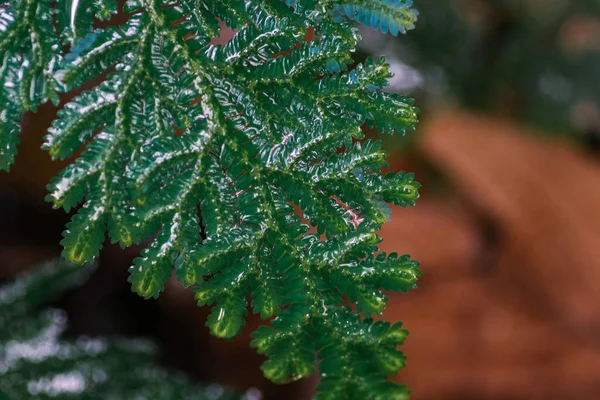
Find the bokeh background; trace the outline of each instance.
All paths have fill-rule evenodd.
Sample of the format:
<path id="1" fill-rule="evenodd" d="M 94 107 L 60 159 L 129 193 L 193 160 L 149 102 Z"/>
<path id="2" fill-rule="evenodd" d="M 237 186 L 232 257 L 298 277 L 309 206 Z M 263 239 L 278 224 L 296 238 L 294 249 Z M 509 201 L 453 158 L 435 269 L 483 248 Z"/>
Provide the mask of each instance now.
<path id="1" fill-rule="evenodd" d="M 600 0 L 414 0 L 421 14 L 416 30 L 395 39 L 364 28 L 364 41 L 356 54 L 356 61 L 385 54 L 395 74 L 388 89 L 415 97 L 422 111 L 418 129 L 406 137 L 384 136 L 368 131 L 369 137 L 382 139 L 390 155 L 390 169 L 415 171 L 423 187 L 417 206 L 410 209 L 393 208 L 392 219 L 382 230 L 383 250 L 408 253 L 421 262 L 424 273 L 417 291 L 391 296 L 384 320 L 402 320 L 411 333 L 404 348 L 409 366 L 395 378 L 413 389 L 413 400 L 542 400 L 561 399 L 594 400 L 600 398 Z M 149 336 L 161 346 L 163 365 L 181 369 L 201 381 L 215 381 L 241 388 L 258 387 L 266 399 L 310 399 L 317 378 L 280 387 L 266 382 L 259 369 L 262 359 L 248 347 L 249 334 L 261 321 L 251 317 L 241 337 L 228 341 L 212 338 L 204 324 L 209 310 L 196 307 L 193 296 L 173 280 L 158 300 L 145 301 L 130 292 L 126 270 L 140 249 L 104 246 L 97 271 L 84 286 L 67 294 L 55 304 L 67 310 L 71 326 L 66 334 Z M 62 230 L 69 217 L 44 202 L 46 184 L 64 165 L 51 161 L 38 147 L 57 109 L 45 105 L 35 114 L 25 115 L 18 159 L 10 174 L 0 174 L 0 282 L 36 263 L 58 256 Z"/>

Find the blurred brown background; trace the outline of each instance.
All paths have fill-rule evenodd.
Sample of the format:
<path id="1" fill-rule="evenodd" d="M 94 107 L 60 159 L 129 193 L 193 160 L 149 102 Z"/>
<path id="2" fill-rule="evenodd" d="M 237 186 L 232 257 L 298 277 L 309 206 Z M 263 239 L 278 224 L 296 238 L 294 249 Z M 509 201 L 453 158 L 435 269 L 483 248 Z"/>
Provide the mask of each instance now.
<path id="1" fill-rule="evenodd" d="M 408 253 L 421 262 L 424 273 L 418 290 L 405 294 L 392 294 L 384 320 L 402 320 L 411 333 L 404 349 L 408 357 L 408 366 L 396 379 L 410 386 L 415 400 L 504 400 L 567 399 L 594 400 L 600 398 L 600 116 L 600 5 L 599 1 L 534 0 L 415 1 L 422 15 L 416 31 L 397 39 L 364 30 L 365 43 L 356 58 L 385 53 L 396 75 L 389 89 L 412 95 L 423 108 L 419 129 L 407 138 L 382 138 L 391 155 L 391 168 L 415 171 L 423 187 L 417 206 L 408 210 L 393 208 L 392 219 L 382 230 L 383 250 Z M 153 337 L 162 347 L 165 364 L 183 369 L 203 381 L 217 381 L 243 388 L 254 386 L 263 390 L 266 399 L 309 399 L 315 380 L 279 387 L 266 382 L 258 368 L 263 359 L 248 348 L 249 334 L 260 320 L 250 320 L 242 337 L 227 341 L 210 337 L 204 323 L 208 310 L 197 308 L 192 296 L 174 281 L 158 301 L 144 301 L 130 293 L 126 270 L 139 249 L 124 250 L 107 244 L 100 260 L 100 268 L 85 286 L 68 294 L 57 304 L 68 311 L 71 324 L 69 335 L 120 334 Z M 21 149 L 12 173 L 0 175 L 0 279 L 5 279 L 34 263 L 60 254 L 60 234 L 68 217 L 43 202 L 46 183 L 63 166 L 52 162 L 38 149 L 56 110 L 44 105 L 37 114 L 24 117 Z"/>
<path id="2" fill-rule="evenodd" d="M 433 115 L 426 123 L 416 152 L 423 162 L 431 162 L 444 172 L 451 184 L 443 191 L 429 194 L 426 172 L 419 175 L 425 186 L 420 202 L 414 209 L 397 211 L 382 232 L 384 250 L 402 249 L 421 261 L 425 273 L 416 292 L 392 296 L 386 319 L 402 319 L 411 332 L 405 348 L 409 366 L 398 378 L 414 389 L 414 399 L 597 399 L 600 388 L 599 308 L 600 292 L 600 184 L 600 164 L 597 158 L 561 143 L 535 138 L 520 126 L 500 119 L 472 115 L 453 110 Z"/>

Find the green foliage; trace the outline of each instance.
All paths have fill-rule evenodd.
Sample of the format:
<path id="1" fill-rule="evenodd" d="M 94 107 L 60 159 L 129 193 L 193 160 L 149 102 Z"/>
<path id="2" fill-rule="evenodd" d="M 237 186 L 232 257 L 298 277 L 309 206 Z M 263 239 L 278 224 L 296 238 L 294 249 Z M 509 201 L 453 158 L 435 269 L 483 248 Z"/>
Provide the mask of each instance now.
<path id="1" fill-rule="evenodd" d="M 412 0 L 372 0 L 368 1 L 364 0 L 345 0 L 337 2 L 334 8 L 335 12 L 339 13 L 342 18 L 346 17 L 361 23 L 368 27 L 380 30 L 384 33 L 390 32 L 394 36 L 413 28 L 418 15 L 417 11 L 411 8 L 412 4 Z"/>
<path id="2" fill-rule="evenodd" d="M 36 1 L 21 0 L 8 3 L 0 3 L 0 80 L 3 84 L 0 88 L 0 103 L 3 107 L 0 111 L 0 141 L 2 148 L 0 152 L 0 169 L 7 170 L 13 161 L 18 143 L 19 124 L 23 111 L 36 110 L 38 104 L 51 100 L 57 104 L 58 98 L 56 92 L 58 85 L 54 74 L 57 70 L 60 59 L 59 37 L 56 33 L 52 18 L 53 12 L 51 2 L 46 0 Z"/>
<path id="3" fill-rule="evenodd" d="M 89 275 L 90 267 L 83 268 L 63 262 L 51 262 L 20 277 L 15 281 L 0 287 L 0 379 L 0 398 L 4 400 L 35 399 L 99 399 L 135 399 L 246 400 L 249 396 L 236 393 L 216 385 L 201 388 L 179 374 L 158 367 L 155 363 L 155 349 L 152 343 L 137 339 L 113 339 L 80 337 L 75 340 L 59 340 L 60 336 L 66 327 L 67 320 L 64 312 L 56 309 L 39 310 L 40 306 L 53 299 L 66 289 L 82 281 Z"/>
<path id="4" fill-rule="evenodd" d="M 146 298 L 157 297 L 173 273 L 186 286 L 192 286 L 199 305 L 213 306 L 207 324 L 213 334 L 226 339 L 238 334 L 250 309 L 268 322 L 253 334 L 253 347 L 269 358 L 262 367 L 267 377 L 278 383 L 310 376 L 318 357 L 321 377 L 319 399 L 406 399 L 407 388 L 385 381 L 405 364 L 398 346 L 407 334 L 399 325 L 372 321 L 371 315 L 381 315 L 387 299 L 382 290 L 405 291 L 416 286 L 418 263 L 404 256 L 379 252 L 377 232 L 390 215 L 386 203 L 413 206 L 419 186 L 408 172 L 382 174 L 386 156 L 379 142 L 363 141 L 363 124 L 392 135 L 414 129 L 418 112 L 411 99 L 381 91 L 391 75 L 383 58 L 353 66 L 351 55 L 360 37 L 348 18 L 394 34 L 412 29 L 416 16 L 408 1 L 258 0 L 128 0 L 124 11 L 130 18 L 122 25 L 85 32 L 94 15 L 105 18 L 116 11 L 112 1 L 96 2 L 70 10 L 68 24 L 62 15 L 52 36 L 61 44 L 78 37 L 66 55 L 61 46 L 43 49 L 58 60 L 53 67 L 54 88 L 68 91 L 107 71 L 106 80 L 65 104 L 50 129 L 44 145 L 53 158 L 63 159 L 83 151 L 49 186 L 49 202 L 68 211 L 82 203 L 63 234 L 64 258 L 83 265 L 97 257 L 105 236 L 124 247 L 143 242 L 146 246 L 129 271 L 133 290 Z M 26 4 L 41 6 L 45 0 L 25 0 L 3 7 L 4 36 L 36 28 L 39 21 L 27 22 L 18 13 Z M 219 33 L 219 20 L 236 29 L 235 36 L 224 45 L 210 44 Z M 14 136 L 16 118 L 1 118 L 0 125 Z M 4 83 L 11 90 L 18 79 L 3 72 Z M 51 14 L 63 11 L 67 1 L 57 1 Z M 30 66 L 14 61 L 10 68 L 27 71 Z M 14 115 L 28 108 L 17 102 Z M 24 49 L 30 39 L 18 36 Z"/>
<path id="5" fill-rule="evenodd" d="M 418 6 L 423 16 L 419 22 L 419 29 L 402 39 L 385 42 L 386 49 L 395 50 L 398 59 L 419 71 L 423 77 L 423 92 L 419 94 L 422 106 L 429 99 L 434 105 L 442 99 L 466 107 L 520 119 L 550 131 L 600 130 L 598 115 L 600 100 L 600 81 L 596 78 L 600 67 L 600 49 L 598 38 L 600 15 L 600 4 L 597 0 L 553 1 L 544 7 L 534 0 L 481 0 L 468 6 L 458 1 L 419 0 Z M 381 49 L 383 42 L 377 37 L 370 48 Z"/>

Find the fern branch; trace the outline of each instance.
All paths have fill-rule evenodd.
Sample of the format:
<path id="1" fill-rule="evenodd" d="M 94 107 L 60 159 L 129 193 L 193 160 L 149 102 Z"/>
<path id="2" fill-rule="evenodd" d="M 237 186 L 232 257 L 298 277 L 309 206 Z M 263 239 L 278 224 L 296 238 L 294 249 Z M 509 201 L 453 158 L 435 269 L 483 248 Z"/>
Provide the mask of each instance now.
<path id="1" fill-rule="evenodd" d="M 49 202 L 68 211 L 82 204 L 69 223 L 62 242 L 65 258 L 81 264 L 95 259 L 106 236 L 125 247 L 144 240 L 144 248 L 129 270 L 132 289 L 145 298 L 157 297 L 173 274 L 186 286 L 192 286 L 198 304 L 213 306 L 206 324 L 215 336 L 230 338 L 239 333 L 250 310 L 269 322 L 254 333 L 252 345 L 269 359 L 262 365 L 265 376 L 279 383 L 302 378 L 313 373 L 318 358 L 321 381 L 318 398 L 405 399 L 408 390 L 385 380 L 404 366 L 404 357 L 396 348 L 407 333 L 398 326 L 374 322 L 369 317 L 382 314 L 387 299 L 385 290 L 404 291 L 415 287 L 419 265 L 405 256 L 379 254 L 377 231 L 388 218 L 386 203 L 413 206 L 419 187 L 411 173 L 380 173 L 386 158 L 379 142 L 363 141 L 362 125 L 375 126 L 380 132 L 404 134 L 414 129 L 418 112 L 411 99 L 382 91 L 391 75 L 384 59 L 368 60 L 352 68 L 351 54 L 360 37 L 349 19 L 394 34 L 410 30 L 417 17 L 408 0 L 312 0 L 128 0 L 124 10 L 130 17 L 125 24 L 92 31 L 85 26 L 95 18 L 107 19 L 117 11 L 113 0 L 96 0 L 72 10 L 73 21 L 58 15 L 50 42 L 30 43 L 29 35 L 50 29 L 41 13 L 32 18 L 24 13 L 37 3 L 56 13 L 68 6 L 69 1 L 21 0 L 0 13 L 0 48 L 8 45 L 5 37 L 17 38 L 18 48 L 4 57 L 0 78 L 5 84 L 0 96 L 7 104 L 0 115 L 0 139 L 9 151 L 0 151 L 0 166 L 11 163 L 20 116 L 31 104 L 20 100 L 25 93 L 17 78 L 31 58 L 46 80 L 52 77 L 53 87 L 34 87 L 33 105 L 55 95 L 55 90 L 70 90 L 106 72 L 105 81 L 67 103 L 50 129 L 44 147 L 55 158 L 68 158 L 85 148 L 49 186 Z M 219 31 L 219 20 L 238 31 L 225 45 L 210 45 Z M 347 300 L 356 305 L 356 312 L 345 305 Z M 64 55 L 64 44 L 70 44 L 70 53 Z"/>

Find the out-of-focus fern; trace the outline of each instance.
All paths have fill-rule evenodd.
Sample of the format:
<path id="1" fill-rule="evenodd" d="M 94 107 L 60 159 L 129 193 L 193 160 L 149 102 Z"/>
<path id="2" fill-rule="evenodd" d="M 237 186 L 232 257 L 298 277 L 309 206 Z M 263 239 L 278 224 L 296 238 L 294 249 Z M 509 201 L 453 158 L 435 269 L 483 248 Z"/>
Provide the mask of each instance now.
<path id="1" fill-rule="evenodd" d="M 598 42 L 598 22 L 600 18 L 600 2 L 596 0 L 554 1 L 551 6 L 542 8 L 534 1 L 496 0 L 478 0 L 475 5 L 467 6 L 460 1 L 417 0 L 419 11 L 426 16 L 419 24 L 419 28 L 399 41 L 389 37 L 385 40 L 375 37 L 362 43 L 364 53 L 371 54 L 385 48 L 399 63 L 416 70 L 408 74 L 421 77 L 411 84 L 397 83 L 419 96 L 421 106 L 431 105 L 436 108 L 441 102 L 522 121 L 537 126 L 549 134 L 562 134 L 573 139 L 579 138 L 575 133 L 600 135 L 600 81 L 597 76 L 600 65 L 600 46 Z"/>
<path id="2" fill-rule="evenodd" d="M 319 399 L 404 399 L 409 391 L 385 379 L 404 366 L 404 357 L 397 347 L 407 335 L 400 325 L 372 321 L 373 314 L 380 315 L 387 300 L 382 290 L 405 291 L 415 287 L 419 265 L 407 256 L 379 253 L 377 231 L 389 216 L 386 204 L 413 205 L 419 186 L 408 172 L 381 174 L 386 161 L 379 142 L 362 141 L 361 125 L 376 126 L 381 132 L 402 134 L 414 128 L 418 115 L 411 99 L 382 91 L 390 75 L 384 59 L 370 60 L 351 68 L 351 54 L 360 38 L 350 19 L 395 34 L 412 29 L 417 15 L 407 0 L 128 0 L 123 11 L 130 18 L 123 25 L 85 31 L 93 16 L 107 17 L 116 12 L 115 2 L 104 0 L 78 7 L 78 1 L 21 0 L 2 6 L 0 48 L 6 59 L 1 74 L 8 106 L 3 106 L 0 128 L 5 168 L 11 162 L 20 113 L 51 97 L 49 89 L 70 90 L 108 70 L 107 80 L 64 105 L 43 144 L 53 158 L 63 159 L 85 149 L 49 186 L 49 200 L 68 211 L 83 202 L 64 232 L 64 257 L 75 263 L 87 263 L 97 256 L 105 236 L 125 247 L 140 242 L 148 244 L 129 271 L 133 290 L 146 298 L 158 296 L 173 272 L 187 286 L 193 286 L 198 304 L 213 306 L 207 324 L 214 335 L 229 338 L 239 333 L 249 309 L 269 321 L 254 333 L 252 345 L 269 358 L 262 367 L 266 376 L 277 383 L 308 377 L 319 359 Z M 211 39 L 219 35 L 219 20 L 237 31 L 225 45 L 211 45 Z M 21 85 L 22 77 L 32 76 L 46 85 Z M 31 38 L 42 29 L 48 31 L 40 45 Z M 47 22 L 56 13 L 56 26 Z M 68 17 L 60 15 L 70 3 Z M 70 54 L 62 51 L 71 42 Z"/>
<path id="3" fill-rule="evenodd" d="M 0 288 L 0 398 L 4 400 L 37 399 L 99 399 L 127 400 L 139 398 L 152 399 L 229 400 L 248 400 L 248 394 L 239 394 L 218 385 L 199 387 L 181 375 L 157 366 L 155 362 L 155 349 L 152 343 L 137 339 L 119 339 L 115 340 L 81 337 L 75 340 L 60 340 L 59 337 L 66 327 L 66 316 L 63 311 L 55 309 L 38 310 L 47 301 L 51 300 L 64 290 L 82 281 L 90 273 L 91 267 L 82 268 L 63 262 L 51 262 Z"/>
<path id="4" fill-rule="evenodd" d="M 364 0 L 362 1 L 350 0 L 337 3 L 334 7 L 334 12 L 337 12 L 341 18 L 345 17 L 358 22 L 368 27 L 380 30 L 384 33 L 391 33 L 394 37 L 400 33 L 406 33 L 406 31 L 415 28 L 414 23 L 417 19 L 418 13 L 416 10 L 411 8 L 412 4 L 412 0 Z"/>

